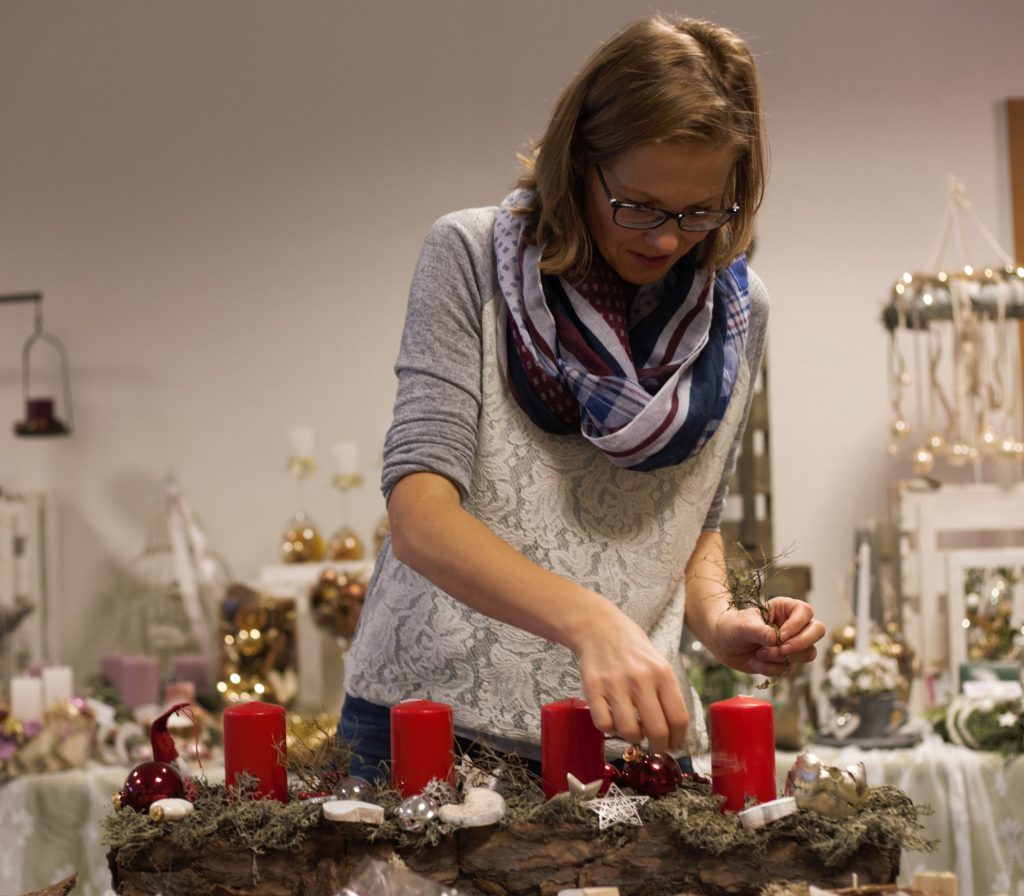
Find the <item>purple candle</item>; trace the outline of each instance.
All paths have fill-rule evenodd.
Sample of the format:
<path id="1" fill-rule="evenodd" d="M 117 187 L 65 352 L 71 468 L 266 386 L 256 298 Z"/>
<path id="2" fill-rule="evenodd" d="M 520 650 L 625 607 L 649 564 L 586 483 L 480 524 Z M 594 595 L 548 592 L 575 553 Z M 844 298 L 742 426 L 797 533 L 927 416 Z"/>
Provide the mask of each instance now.
<path id="1" fill-rule="evenodd" d="M 159 660 L 155 657 L 140 655 L 138 656 L 126 656 L 122 658 L 120 671 L 121 681 L 119 688 L 124 706 L 131 711 L 143 706 L 158 705 L 160 696 L 160 681 Z"/>
<path id="2" fill-rule="evenodd" d="M 171 678 L 177 681 L 191 681 L 198 690 L 208 687 L 210 683 L 210 663 L 207 657 L 201 653 L 192 655 L 179 655 L 172 658 Z"/>
<path id="3" fill-rule="evenodd" d="M 100 670 L 103 677 L 120 693 L 121 672 L 122 662 L 125 657 L 125 654 L 116 653 L 103 655 L 100 659 Z"/>

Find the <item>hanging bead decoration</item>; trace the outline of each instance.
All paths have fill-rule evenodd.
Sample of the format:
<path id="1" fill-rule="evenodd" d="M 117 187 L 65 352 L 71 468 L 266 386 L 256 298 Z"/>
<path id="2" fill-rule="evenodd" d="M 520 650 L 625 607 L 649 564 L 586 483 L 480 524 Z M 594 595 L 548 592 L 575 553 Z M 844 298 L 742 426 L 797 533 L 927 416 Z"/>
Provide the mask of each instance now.
<path id="1" fill-rule="evenodd" d="M 929 273 L 903 273 L 894 284 L 882 318 L 890 334 L 888 353 L 891 424 L 888 453 L 897 457 L 912 430 L 922 433 L 911 452 L 911 466 L 917 475 L 931 475 L 940 459 L 953 468 L 989 460 L 1024 461 L 1024 441 L 1018 420 L 1021 397 L 1021 363 L 1009 334 L 1011 319 L 1024 319 L 1024 272 L 998 244 L 973 211 L 962 183 L 949 179 L 947 211 L 932 269 L 938 268 L 948 244 L 952 242 L 957 264 Z M 977 267 L 967 261 L 970 253 L 963 224 L 969 217 L 1002 262 L 1001 266 Z M 914 385 L 916 413 L 909 415 L 901 402 L 906 386 Z M 913 353 L 912 372 L 908 372 L 904 349 L 909 338 Z M 945 416 L 944 428 L 938 419 L 940 408 Z"/>

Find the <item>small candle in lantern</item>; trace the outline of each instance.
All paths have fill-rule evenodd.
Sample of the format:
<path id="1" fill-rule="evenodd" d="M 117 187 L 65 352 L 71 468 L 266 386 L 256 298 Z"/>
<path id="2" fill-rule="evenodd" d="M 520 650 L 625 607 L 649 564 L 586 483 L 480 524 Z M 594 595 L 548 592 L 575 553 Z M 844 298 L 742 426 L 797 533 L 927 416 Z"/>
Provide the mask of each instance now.
<path id="1" fill-rule="evenodd" d="M 350 476 L 358 472 L 358 447 L 352 442 L 337 442 L 332 444 L 331 449 L 335 476 L 343 477 Z"/>
<path id="2" fill-rule="evenodd" d="M 225 780 L 229 789 L 235 785 L 236 776 L 244 772 L 256 778 L 258 782 L 256 794 L 260 797 L 268 796 L 282 803 L 288 803 L 285 709 L 279 705 L 257 701 L 251 701 L 226 708 L 223 715 L 225 768 Z"/>
<path id="3" fill-rule="evenodd" d="M 73 673 L 71 667 L 60 665 L 42 667 L 41 674 L 43 693 L 44 707 L 48 708 L 58 703 L 69 701 L 73 695 Z"/>
<path id="4" fill-rule="evenodd" d="M 297 425 L 289 428 L 287 434 L 290 454 L 293 458 L 306 459 L 313 459 L 315 452 L 315 433 L 313 427 L 306 425 Z"/>
<path id="5" fill-rule="evenodd" d="M 163 693 L 163 701 L 165 705 L 180 703 L 191 703 L 195 702 L 196 694 L 196 688 L 194 682 L 185 680 L 186 681 L 169 681 L 164 684 Z"/>
<path id="6" fill-rule="evenodd" d="M 714 793 L 725 797 L 724 811 L 742 811 L 746 796 L 752 796 L 760 803 L 776 799 L 774 726 L 772 704 L 743 695 L 711 704 L 709 709 L 711 733 L 712 787 Z"/>
<path id="7" fill-rule="evenodd" d="M 541 710 L 541 740 L 543 785 L 545 797 L 549 799 L 559 793 L 567 791 L 567 774 L 572 773 L 580 782 L 587 783 L 602 779 L 604 774 L 604 735 L 593 723 L 588 704 L 577 697 L 544 704 Z"/>
<path id="8" fill-rule="evenodd" d="M 858 549 L 855 583 L 855 611 L 856 629 L 855 650 L 857 654 L 866 655 L 870 652 L 871 620 L 870 610 L 871 592 L 871 547 L 869 541 L 866 539 L 860 542 Z"/>
<path id="9" fill-rule="evenodd" d="M 40 678 L 32 676 L 13 676 L 10 681 L 11 709 L 11 715 L 16 719 L 23 722 L 33 720 L 41 720 L 43 713 L 43 684 Z"/>
<path id="10" fill-rule="evenodd" d="M 390 712 L 392 773 L 392 786 L 406 797 L 417 795 L 433 779 L 454 783 L 454 734 L 452 709 L 450 705 L 426 700 L 407 700 L 392 707 Z"/>

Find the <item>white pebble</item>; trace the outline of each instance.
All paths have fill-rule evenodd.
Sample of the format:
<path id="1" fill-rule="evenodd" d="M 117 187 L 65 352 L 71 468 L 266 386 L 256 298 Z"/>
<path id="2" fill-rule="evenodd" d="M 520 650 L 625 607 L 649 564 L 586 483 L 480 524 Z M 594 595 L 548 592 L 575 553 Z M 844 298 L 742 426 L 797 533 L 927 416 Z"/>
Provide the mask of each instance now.
<path id="1" fill-rule="evenodd" d="M 330 800 L 321 804 L 324 818 L 330 821 L 373 824 L 379 824 L 383 823 L 385 815 L 383 807 L 372 803 L 354 800 Z"/>
<path id="2" fill-rule="evenodd" d="M 467 793 L 463 804 L 447 804 L 440 807 L 439 816 L 442 821 L 457 827 L 479 827 L 497 823 L 505 814 L 505 800 L 501 794 L 486 788 L 471 788 Z"/>
<path id="3" fill-rule="evenodd" d="M 619 896 L 619 889 L 616 887 L 586 887 L 578 889 L 566 889 L 559 891 L 558 896 Z"/>

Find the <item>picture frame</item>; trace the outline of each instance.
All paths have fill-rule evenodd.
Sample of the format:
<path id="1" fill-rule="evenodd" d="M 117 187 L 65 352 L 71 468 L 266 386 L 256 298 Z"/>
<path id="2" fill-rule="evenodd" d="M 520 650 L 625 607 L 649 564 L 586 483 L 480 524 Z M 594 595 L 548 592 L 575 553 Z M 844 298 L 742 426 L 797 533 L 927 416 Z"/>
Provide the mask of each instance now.
<path id="1" fill-rule="evenodd" d="M 1004 547 L 1000 548 L 977 548 L 949 551 L 946 555 L 947 597 L 948 665 L 952 693 L 957 694 L 962 690 L 961 667 L 970 661 L 966 632 L 964 624 L 968 608 L 968 594 L 965 587 L 968 574 L 972 571 L 996 570 L 1009 568 L 1021 571 L 1016 586 L 1011 591 L 1013 621 L 1018 624 L 1024 622 L 1024 547 Z M 991 660 L 993 666 L 998 665 L 1000 660 Z"/>

